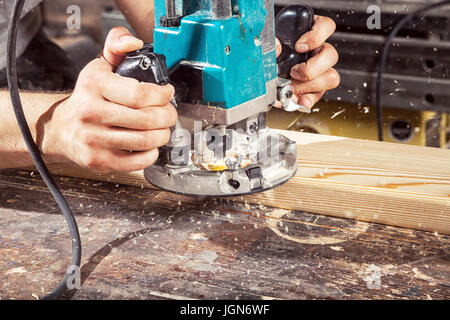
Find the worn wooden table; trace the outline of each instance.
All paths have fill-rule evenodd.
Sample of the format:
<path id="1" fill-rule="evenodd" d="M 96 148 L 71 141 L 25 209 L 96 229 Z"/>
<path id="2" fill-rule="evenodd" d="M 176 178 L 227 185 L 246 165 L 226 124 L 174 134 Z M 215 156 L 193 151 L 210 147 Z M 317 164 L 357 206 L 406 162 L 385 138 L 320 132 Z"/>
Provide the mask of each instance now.
<path id="1" fill-rule="evenodd" d="M 56 178 L 76 214 L 83 242 L 82 289 L 66 298 L 81 299 L 262 299 L 450 299 L 450 241 L 448 236 L 303 213 L 234 203 L 226 200 L 211 200 L 203 201 L 150 190 L 70 178 Z M 0 171 L 0 299 L 31 299 L 42 296 L 60 282 L 70 262 L 71 247 L 65 220 L 39 177 L 24 171 Z"/>

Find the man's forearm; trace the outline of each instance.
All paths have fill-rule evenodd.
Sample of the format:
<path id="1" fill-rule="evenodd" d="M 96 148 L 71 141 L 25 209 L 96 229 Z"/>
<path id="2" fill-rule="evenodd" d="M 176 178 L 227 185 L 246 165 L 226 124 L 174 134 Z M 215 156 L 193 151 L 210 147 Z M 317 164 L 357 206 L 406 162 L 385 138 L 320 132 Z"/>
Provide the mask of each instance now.
<path id="1" fill-rule="evenodd" d="M 33 163 L 19 129 L 15 117 L 8 91 L 0 91 L 0 169 L 24 167 L 32 165 Z M 63 161 L 52 149 L 46 146 L 51 143 L 48 136 L 45 131 L 46 123 L 49 119 L 52 106 L 56 106 L 59 102 L 69 95 L 67 94 L 51 93 L 22 93 L 21 96 L 24 110 L 30 129 L 35 140 L 44 153 L 44 159 L 48 162 Z"/>
<path id="2" fill-rule="evenodd" d="M 133 28 L 139 38 L 146 42 L 153 42 L 153 30 L 155 25 L 154 14 L 154 0 L 115 0 L 116 4 L 125 16 Z"/>

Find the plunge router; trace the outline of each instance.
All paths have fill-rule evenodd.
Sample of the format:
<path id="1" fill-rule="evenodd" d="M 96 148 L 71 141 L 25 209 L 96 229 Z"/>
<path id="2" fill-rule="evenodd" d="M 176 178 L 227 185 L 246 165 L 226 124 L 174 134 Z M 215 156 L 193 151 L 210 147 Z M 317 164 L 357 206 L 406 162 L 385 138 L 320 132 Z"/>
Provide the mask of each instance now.
<path id="1" fill-rule="evenodd" d="M 295 51 L 295 43 L 300 36 L 311 29 L 313 22 L 313 11 L 309 6 L 295 5 L 283 9 L 275 20 L 273 0 L 212 0 L 208 1 L 180 0 L 155 0 L 155 18 L 154 43 L 145 45 L 142 49 L 129 54 L 117 70 L 119 75 L 162 85 L 170 83 L 175 86 L 176 95 L 172 103 L 177 109 L 180 118 L 172 131 L 172 138 L 169 144 L 160 149 L 160 157 L 154 165 L 144 170 L 145 177 L 153 185 L 164 190 L 189 196 L 216 197 L 244 195 L 273 188 L 289 180 L 297 170 L 297 148 L 296 143 L 266 127 L 266 114 L 278 100 L 286 111 L 303 110 L 294 102 L 289 77 L 290 70 L 294 65 L 308 60 L 309 54 L 300 54 Z M 283 52 L 277 61 L 275 31 L 283 46 Z"/>

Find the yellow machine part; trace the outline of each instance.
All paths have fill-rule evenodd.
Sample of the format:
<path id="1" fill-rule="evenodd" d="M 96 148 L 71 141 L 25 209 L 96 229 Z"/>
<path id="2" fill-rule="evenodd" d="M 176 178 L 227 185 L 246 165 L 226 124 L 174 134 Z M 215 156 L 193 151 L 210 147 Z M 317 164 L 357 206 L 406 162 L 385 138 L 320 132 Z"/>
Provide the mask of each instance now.
<path id="1" fill-rule="evenodd" d="M 269 112 L 267 121 L 270 128 L 299 131 L 354 138 L 359 139 L 378 140 L 378 133 L 375 107 L 335 102 L 322 102 L 315 106 L 311 114 L 299 113 L 289 113 L 275 108 Z M 450 115 L 428 111 L 424 112 L 418 111 L 385 107 L 383 111 L 383 132 L 385 141 L 424 146 L 448 148 L 450 137 Z"/>

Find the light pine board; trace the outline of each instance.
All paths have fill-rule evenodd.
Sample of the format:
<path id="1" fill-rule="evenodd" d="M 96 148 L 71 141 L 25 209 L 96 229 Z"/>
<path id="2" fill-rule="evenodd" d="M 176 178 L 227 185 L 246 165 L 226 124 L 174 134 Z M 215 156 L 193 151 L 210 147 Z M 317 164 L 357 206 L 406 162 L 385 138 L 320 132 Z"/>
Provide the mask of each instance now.
<path id="1" fill-rule="evenodd" d="M 450 235 L 450 150 L 438 149 L 388 143 L 327 136 L 287 131 L 279 131 L 298 143 L 299 168 L 295 177 L 287 183 L 275 189 L 262 193 L 244 197 L 239 197 L 234 200 L 292 210 L 301 210 L 307 212 L 385 224 L 442 233 Z M 151 187 L 146 181 L 141 172 L 128 173 L 98 174 L 92 173 L 71 165 L 62 164 L 51 166 L 51 171 L 55 174 L 144 187 Z"/>

